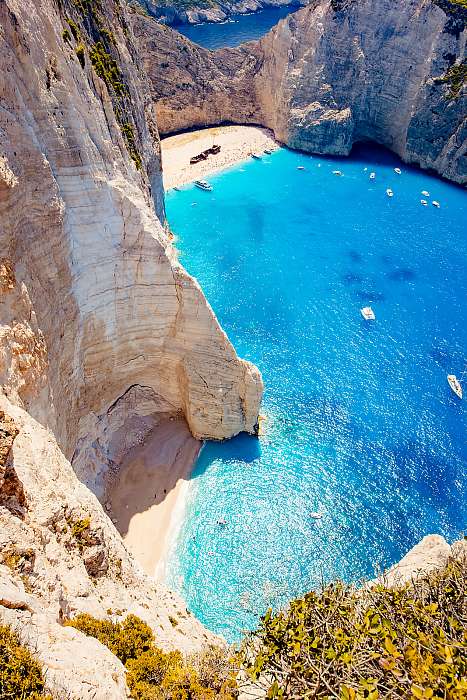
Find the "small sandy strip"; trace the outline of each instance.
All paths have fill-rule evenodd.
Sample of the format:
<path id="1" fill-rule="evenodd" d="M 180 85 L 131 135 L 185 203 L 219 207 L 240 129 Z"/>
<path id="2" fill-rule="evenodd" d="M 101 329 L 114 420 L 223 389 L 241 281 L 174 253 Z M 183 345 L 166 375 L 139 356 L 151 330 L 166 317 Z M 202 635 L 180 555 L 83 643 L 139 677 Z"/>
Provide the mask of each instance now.
<path id="1" fill-rule="evenodd" d="M 111 508 L 111 515 L 128 548 L 148 574 L 161 580 L 165 579 L 165 566 L 171 543 L 183 520 L 189 479 L 202 443 L 192 437 L 185 420 L 163 420 L 141 444 L 131 449 L 122 463 L 118 480 L 108 496 Z"/>
<path id="2" fill-rule="evenodd" d="M 184 133 L 162 139 L 162 160 L 164 188 L 168 190 L 187 183 L 192 182 L 196 179 L 203 179 L 213 173 L 248 159 L 252 153 L 260 153 L 267 149 L 276 149 L 280 146 L 274 139 L 272 132 L 262 128 L 249 126 L 222 126 Z M 221 152 L 216 155 L 209 155 L 208 159 L 192 165 L 189 159 L 216 144 L 221 146 Z"/>

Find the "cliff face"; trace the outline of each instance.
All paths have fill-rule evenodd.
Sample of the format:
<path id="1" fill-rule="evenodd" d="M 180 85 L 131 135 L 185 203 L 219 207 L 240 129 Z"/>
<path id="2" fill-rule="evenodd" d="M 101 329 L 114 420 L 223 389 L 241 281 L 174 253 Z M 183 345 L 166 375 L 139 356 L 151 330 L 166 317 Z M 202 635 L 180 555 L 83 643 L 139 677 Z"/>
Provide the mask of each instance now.
<path id="1" fill-rule="evenodd" d="M 22 635 L 52 669 L 49 676 L 55 688 L 65 687 L 67 697 L 119 698 L 127 696 L 123 667 L 100 646 L 58 623 L 77 610 L 105 616 L 108 610 L 135 611 L 152 626 L 159 646 L 184 649 L 198 648 L 211 637 L 186 611 L 182 602 L 142 573 L 92 492 L 102 497 L 109 470 L 118 470 L 119 459 L 154 426 L 158 414 L 184 415 L 194 436 L 222 439 L 244 430 L 254 433 L 263 385 L 256 367 L 239 359 L 197 284 L 178 263 L 164 219 L 159 138 L 146 78 L 140 69 L 124 6 L 117 0 L 1 0 L 0 7 L 0 417 L 0 618 L 19 626 Z M 175 630 L 167 616 L 181 617 Z"/>
<path id="2" fill-rule="evenodd" d="M 161 133 L 169 133 L 186 128 L 225 122 L 261 124 L 272 129 L 278 140 L 293 148 L 311 152 L 346 155 L 357 141 L 371 140 L 390 148 L 404 160 L 434 170 L 445 177 L 460 183 L 467 182 L 467 98 L 465 84 L 456 86 L 452 76 L 465 70 L 466 10 L 454 10 L 448 0 L 436 4 L 431 0 L 350 0 L 344 2 L 316 0 L 308 6 L 284 19 L 260 41 L 247 43 L 235 49 L 207 51 L 141 17 L 133 20 L 145 66 L 152 80 L 152 89 Z M 196 107 L 189 111 L 190 102 Z"/>
<path id="3" fill-rule="evenodd" d="M 2 266 L 3 271 L 1 383 L 10 396 L 30 411 L 33 416 L 52 429 L 67 457 L 74 457 L 84 479 L 87 465 L 80 465 L 80 457 L 97 421 L 102 429 L 131 386 L 144 393 L 147 412 L 182 412 L 196 437 L 226 438 L 243 430 L 254 432 L 262 386 L 257 369 L 238 358 L 196 283 L 179 264 L 164 226 L 160 156 L 157 130 L 145 80 L 137 68 L 136 52 L 119 2 L 91 3 L 95 17 L 76 9 L 76 4 L 46 0 L 9 0 L 0 5 L 1 112 L 0 199 Z M 120 412 L 123 420 L 139 403 L 123 401 Z M 99 444 L 105 458 L 108 446 Z"/>
<path id="4" fill-rule="evenodd" d="M 252 13 L 266 8 L 288 6 L 299 7 L 306 4 L 308 0 L 195 0 L 189 2 L 175 0 L 133 0 L 133 7 L 138 4 L 159 21 L 169 25 L 202 23 L 209 22 L 225 22 L 232 14 L 241 14 Z"/>

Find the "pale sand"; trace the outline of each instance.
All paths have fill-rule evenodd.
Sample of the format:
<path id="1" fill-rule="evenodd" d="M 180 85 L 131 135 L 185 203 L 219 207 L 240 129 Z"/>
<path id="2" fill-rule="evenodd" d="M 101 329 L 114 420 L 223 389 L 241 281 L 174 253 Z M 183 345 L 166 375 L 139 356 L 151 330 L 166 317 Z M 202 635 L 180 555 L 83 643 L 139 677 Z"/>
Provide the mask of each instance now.
<path id="1" fill-rule="evenodd" d="M 171 542 L 183 519 L 188 480 L 202 443 L 192 437 L 184 420 L 167 420 L 163 421 L 152 431 L 143 444 L 132 449 L 122 463 L 118 480 L 108 496 L 111 508 L 111 515 L 127 546 L 146 572 L 160 580 L 164 580 L 166 559 Z"/>
<path id="2" fill-rule="evenodd" d="M 276 149 L 280 146 L 274 139 L 272 132 L 262 128 L 250 126 L 220 126 L 191 132 L 187 132 L 162 139 L 162 161 L 164 186 L 165 190 L 191 182 L 197 179 L 203 179 L 213 173 L 249 158 L 251 153 L 264 151 L 266 149 Z M 209 148 L 215 144 L 220 145 L 222 150 L 216 155 L 211 155 L 204 161 L 191 165 L 190 158 Z"/>

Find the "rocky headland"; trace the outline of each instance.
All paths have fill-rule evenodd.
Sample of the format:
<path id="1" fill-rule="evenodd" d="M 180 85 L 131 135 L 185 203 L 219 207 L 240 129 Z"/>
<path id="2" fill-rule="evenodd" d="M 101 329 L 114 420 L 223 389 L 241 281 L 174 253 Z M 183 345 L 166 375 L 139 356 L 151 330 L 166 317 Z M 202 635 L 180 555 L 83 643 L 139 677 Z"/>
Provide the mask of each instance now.
<path id="1" fill-rule="evenodd" d="M 136 8 L 140 7 L 150 15 L 165 24 L 175 26 L 181 24 L 194 24 L 210 22 L 215 23 L 225 22 L 233 15 L 253 13 L 266 8 L 291 6 L 297 8 L 307 4 L 308 0 L 132 0 L 132 6 Z"/>
<path id="2" fill-rule="evenodd" d="M 215 51 L 203 49 L 174 31 L 140 15 L 132 14 L 132 24 L 151 87 L 160 133 L 166 134 L 223 123 L 260 125 L 272 129 L 277 140 L 292 148 L 323 154 L 348 155 L 356 142 L 372 141 L 387 147 L 405 161 L 436 172 L 446 178 L 462 184 L 467 183 L 466 9 L 461 3 L 429 0 L 346 0 L 315 0 L 306 7 L 282 20 L 260 41 Z"/>

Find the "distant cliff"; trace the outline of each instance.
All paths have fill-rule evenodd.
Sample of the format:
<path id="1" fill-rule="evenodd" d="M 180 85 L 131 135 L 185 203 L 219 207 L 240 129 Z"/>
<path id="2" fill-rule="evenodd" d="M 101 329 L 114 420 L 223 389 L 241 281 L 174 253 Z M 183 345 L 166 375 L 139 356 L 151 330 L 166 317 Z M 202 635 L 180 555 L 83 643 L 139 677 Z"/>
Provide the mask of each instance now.
<path id="1" fill-rule="evenodd" d="M 207 22 L 216 23 L 225 22 L 231 15 L 252 13 L 265 8 L 288 6 L 300 7 L 307 4 L 309 0 L 129 0 L 134 8 L 139 4 L 145 11 L 159 21 L 169 25 L 203 23 Z"/>
<path id="2" fill-rule="evenodd" d="M 467 182 L 466 16 L 464 6 L 445 0 L 321 0 L 314 0 L 311 4 L 281 21 L 260 41 L 247 43 L 235 49 L 205 50 L 150 19 L 132 16 L 133 26 L 145 67 L 150 79 L 160 130 L 163 134 L 225 122 L 261 124 L 272 129 L 278 140 L 291 147 L 311 152 L 346 155 L 355 143 L 367 140 L 382 144 L 399 155 L 404 161 L 428 168 L 458 183 Z"/>

